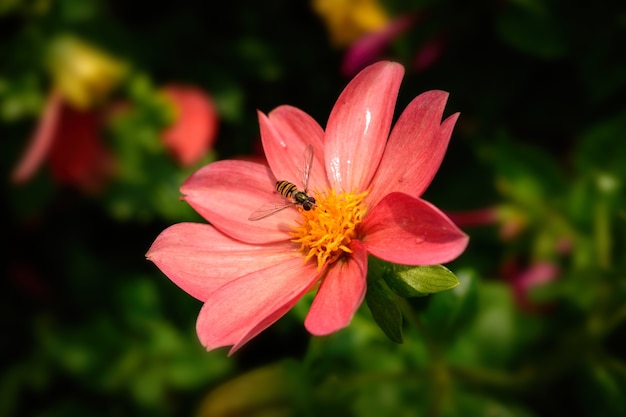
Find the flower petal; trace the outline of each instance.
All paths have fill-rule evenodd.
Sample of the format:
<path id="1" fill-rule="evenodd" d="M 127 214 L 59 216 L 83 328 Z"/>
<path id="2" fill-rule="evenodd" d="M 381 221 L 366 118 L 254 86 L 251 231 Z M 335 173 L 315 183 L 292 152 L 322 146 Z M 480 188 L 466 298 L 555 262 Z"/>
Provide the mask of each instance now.
<path id="1" fill-rule="evenodd" d="M 287 180 L 295 184 L 302 189 L 324 189 L 328 188 L 324 166 L 324 151 L 323 146 L 324 132 L 321 126 L 306 113 L 294 107 L 284 105 L 275 109 L 266 116 L 262 113 L 258 114 L 263 145 L 266 157 L 272 171 L 278 180 Z M 308 184 L 304 183 L 305 164 L 310 161 L 305 161 L 305 150 L 310 143 L 313 147 L 314 153 L 312 163 L 310 167 Z"/>
<path id="2" fill-rule="evenodd" d="M 266 205 L 283 205 L 289 201 L 275 191 L 275 180 L 269 168 L 265 165 L 249 161 L 233 160 L 225 160 L 212 163 L 200 169 L 187 179 L 181 188 L 185 200 L 201 215 L 221 231 L 236 239 L 249 243 L 266 243 L 282 241 L 290 238 L 288 233 L 290 225 L 294 225 L 299 214 L 295 208 L 288 208 L 258 221 L 247 220 L 252 213 Z"/>
<path id="3" fill-rule="evenodd" d="M 207 299 L 199 315 L 196 327 L 201 343 L 209 350 L 224 346 L 232 345 L 231 354 L 246 342 L 276 321 L 289 310 L 316 281 L 320 273 L 313 262 L 304 263 L 300 255 L 288 260 L 252 273 L 226 284 Z"/>
<path id="4" fill-rule="evenodd" d="M 361 304 L 366 293 L 367 253 L 361 242 L 355 240 L 351 242 L 350 248 L 354 251 L 345 261 L 338 261 L 330 267 L 315 297 L 305 321 L 305 326 L 312 335 L 326 335 L 346 327 Z"/>
<path id="5" fill-rule="evenodd" d="M 217 131 L 219 122 L 217 109 L 211 97 L 201 89 L 190 85 L 169 84 L 163 90 L 164 95 L 171 101 L 176 113 L 176 120 L 161 133 L 165 146 L 177 162 L 184 166 L 190 166 L 200 161 L 212 147 L 217 135 Z"/>
<path id="6" fill-rule="evenodd" d="M 385 147 L 388 137 L 399 87 L 405 70 L 400 64 L 386 61 L 374 64 L 361 71 L 347 86 L 339 97 L 329 117 L 325 139 L 325 160 L 328 178 L 334 188 L 345 191 L 363 191 L 368 187 L 377 167 Z"/>
<path id="7" fill-rule="evenodd" d="M 430 91 L 419 95 L 410 103 L 400 116 L 392 131 L 383 156 L 375 176 L 373 180 L 368 198 L 370 204 L 374 206 L 386 195 L 392 192 L 401 192 L 415 196 L 420 196 L 428 186 L 439 168 L 445 154 L 454 125 L 458 117 L 458 113 L 448 118 L 442 125 L 441 120 L 448 96 L 447 92 L 439 91 Z"/>
<path id="8" fill-rule="evenodd" d="M 42 113 L 25 153 L 17 166 L 14 170 L 11 178 L 14 183 L 23 183 L 29 180 L 40 166 L 48 154 L 53 144 L 60 118 L 60 116 L 63 106 L 63 99 L 61 94 L 54 89 L 49 95 Z"/>
<path id="9" fill-rule="evenodd" d="M 397 263 L 409 265 L 428 265 L 444 263 L 452 260 L 459 256 L 465 249 L 468 243 L 468 237 L 439 210 L 428 202 L 402 193 L 390 193 L 368 213 L 361 227 L 361 233 L 365 236 L 362 240 L 370 254 L 387 261 Z"/>
<path id="10" fill-rule="evenodd" d="M 266 245 L 252 245 L 235 240 L 220 232 L 210 225 L 197 223 L 178 223 L 164 230 L 155 240 L 146 255 L 147 259 L 155 263 L 163 273 L 177 285 L 192 296 L 203 301 L 225 284 L 238 278 L 258 270 L 282 263 L 293 258 L 293 244 L 289 242 Z"/>

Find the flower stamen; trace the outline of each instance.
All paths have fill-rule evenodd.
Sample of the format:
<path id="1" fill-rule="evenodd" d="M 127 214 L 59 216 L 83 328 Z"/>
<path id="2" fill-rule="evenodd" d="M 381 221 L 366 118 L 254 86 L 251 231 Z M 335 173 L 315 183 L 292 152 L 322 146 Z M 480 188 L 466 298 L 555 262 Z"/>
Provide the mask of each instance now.
<path id="1" fill-rule="evenodd" d="M 354 192 L 336 192 L 333 188 L 323 193 L 315 193 L 316 204 L 313 209 L 306 211 L 300 208 L 299 210 L 302 215 L 302 221 L 291 231 L 292 241 L 300 244 L 299 250 L 303 253 L 306 260 L 315 258 L 319 269 L 326 265 L 334 262 L 340 258 L 343 253 L 353 253 L 348 244 L 357 236 L 357 230 L 365 215 L 367 208 L 363 201 L 368 191 L 358 194 Z"/>

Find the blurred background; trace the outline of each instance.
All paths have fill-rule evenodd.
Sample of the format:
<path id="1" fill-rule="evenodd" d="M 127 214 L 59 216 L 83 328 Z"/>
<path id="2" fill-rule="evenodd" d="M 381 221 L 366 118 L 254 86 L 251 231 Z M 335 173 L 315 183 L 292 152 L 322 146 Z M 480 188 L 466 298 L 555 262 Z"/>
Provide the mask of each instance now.
<path id="1" fill-rule="evenodd" d="M 162 2 L 103 0 L 0 0 L 0 141 L 2 244 L 0 416 L 362 416 L 626 416 L 626 193 L 626 5 L 620 1 L 505 0 L 493 2 L 369 0 Z M 462 282 L 456 289 L 409 300 L 402 345 L 387 339 L 364 304 L 349 328 L 325 338 L 310 338 L 302 324 L 310 300 L 306 300 L 230 358 L 224 349 L 206 353 L 195 336 L 195 319 L 202 304 L 178 288 L 143 256 L 156 236 L 171 223 L 203 220 L 179 199 L 179 185 L 200 166 L 222 158 L 262 159 L 256 110 L 266 113 L 282 103 L 300 107 L 323 126 L 342 87 L 365 65 L 381 59 L 398 60 L 406 69 L 395 116 L 420 92 L 438 88 L 450 93 L 445 115 L 461 112 L 444 164 L 424 197 L 445 211 L 471 238 L 467 251 L 448 266 Z"/>

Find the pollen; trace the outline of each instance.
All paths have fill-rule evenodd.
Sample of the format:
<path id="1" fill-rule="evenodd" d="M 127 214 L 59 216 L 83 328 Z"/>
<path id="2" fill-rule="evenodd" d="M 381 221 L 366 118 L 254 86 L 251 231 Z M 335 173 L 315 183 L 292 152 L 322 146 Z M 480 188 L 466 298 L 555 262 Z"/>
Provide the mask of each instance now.
<path id="1" fill-rule="evenodd" d="M 358 228 L 364 217 L 367 208 L 363 201 L 367 193 L 345 192 L 337 192 L 333 189 L 321 193 L 315 193 L 316 204 L 310 211 L 299 208 L 302 218 L 291 233 L 292 241 L 300 244 L 299 250 L 305 256 L 305 260 L 315 259 L 319 270 L 325 265 L 335 262 L 345 253 L 353 253 L 348 244 L 357 236 Z"/>

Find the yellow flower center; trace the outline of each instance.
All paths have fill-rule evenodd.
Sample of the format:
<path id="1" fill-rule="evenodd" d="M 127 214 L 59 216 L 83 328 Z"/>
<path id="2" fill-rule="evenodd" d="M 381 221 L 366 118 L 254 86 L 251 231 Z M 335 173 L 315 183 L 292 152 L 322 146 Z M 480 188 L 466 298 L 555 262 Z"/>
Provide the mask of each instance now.
<path id="1" fill-rule="evenodd" d="M 353 253 L 349 246 L 350 242 L 356 237 L 359 224 L 363 221 L 367 208 L 363 201 L 368 192 L 358 193 L 354 192 L 337 192 L 331 189 L 323 193 L 315 193 L 316 204 L 311 210 L 307 211 L 299 207 L 302 219 L 296 227 L 291 232 L 293 242 L 300 243 L 300 250 L 304 255 L 306 261 L 315 257 L 319 270 L 325 265 L 334 262 L 341 257 L 343 253 Z"/>

